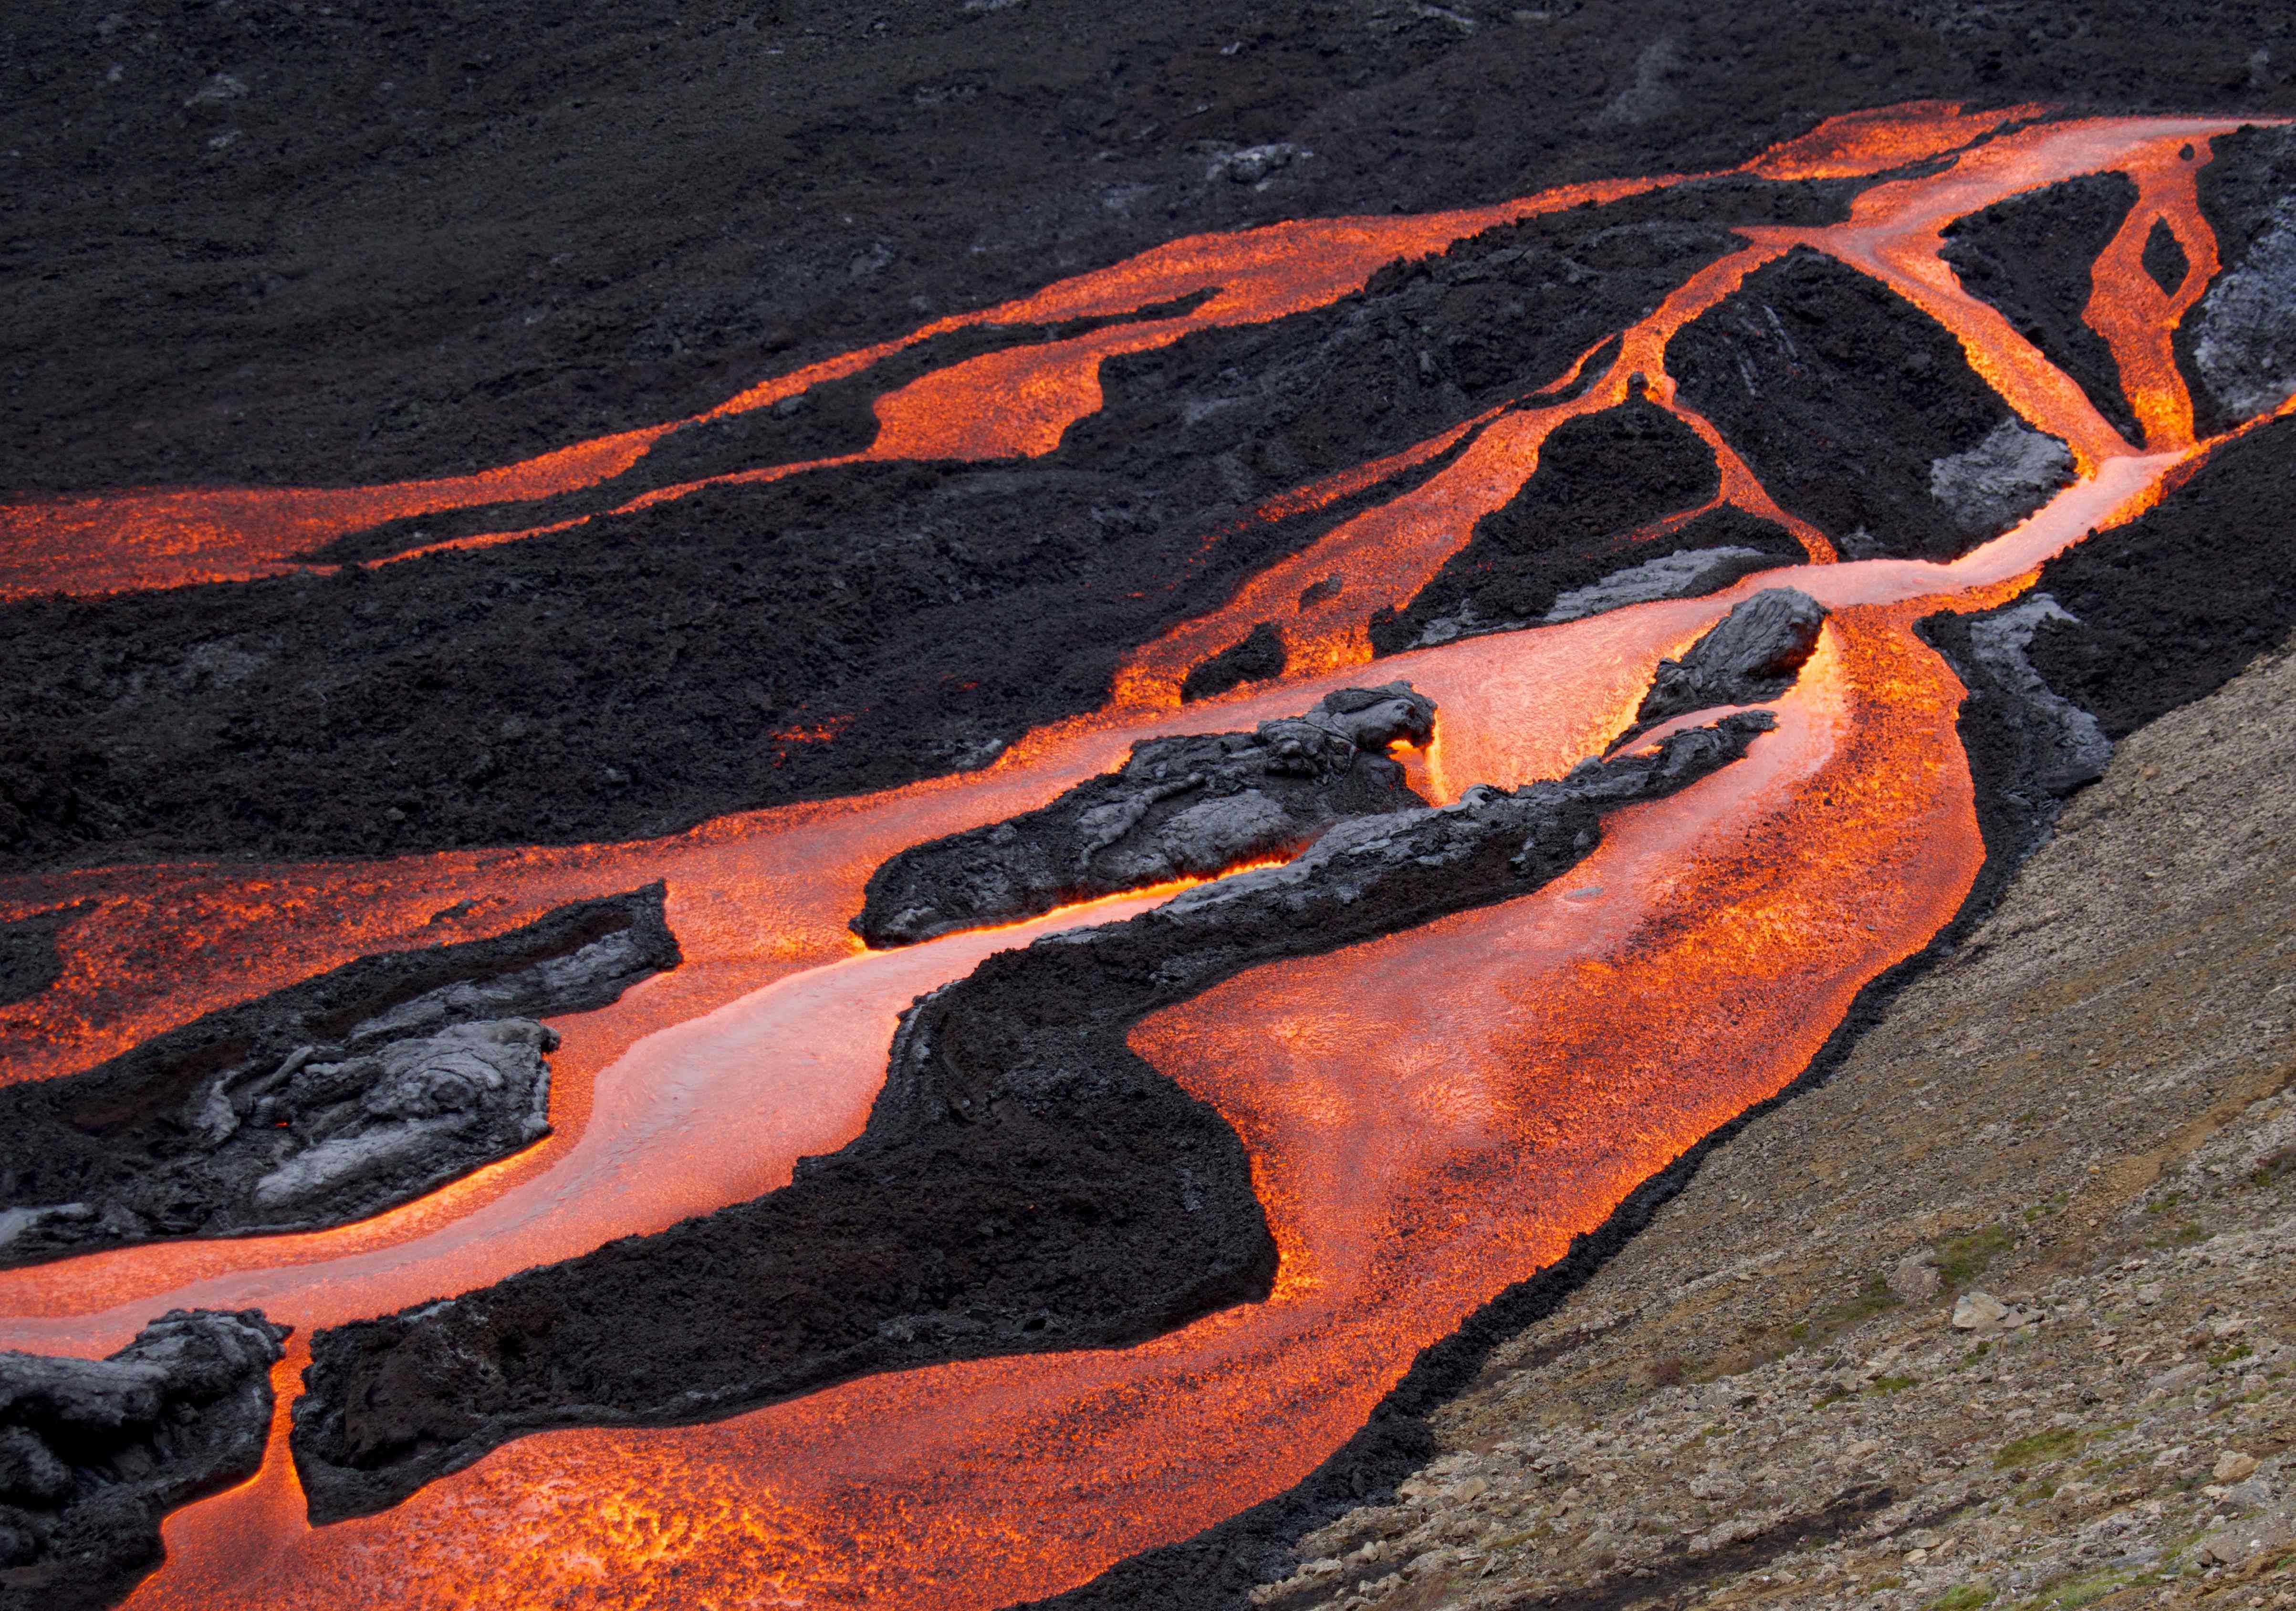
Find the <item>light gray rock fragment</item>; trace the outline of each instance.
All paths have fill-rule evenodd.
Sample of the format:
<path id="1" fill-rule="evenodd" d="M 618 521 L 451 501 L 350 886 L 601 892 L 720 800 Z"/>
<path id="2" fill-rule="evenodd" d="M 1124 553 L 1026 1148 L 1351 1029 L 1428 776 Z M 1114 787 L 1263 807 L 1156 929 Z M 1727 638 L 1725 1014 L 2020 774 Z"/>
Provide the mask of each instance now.
<path id="1" fill-rule="evenodd" d="M 1777 696 L 1790 687 L 1814 649 L 1827 612 L 1808 595 L 1789 588 L 1759 591 L 1732 608 L 1728 614 L 1698 640 L 1680 660 L 1661 660 L 1632 727 L 1617 743 L 1621 746 L 1649 728 L 1693 711 L 1728 705 L 1745 705 Z"/>
<path id="2" fill-rule="evenodd" d="M 1686 550 L 1666 555 L 1615 572 L 1589 586 L 1560 594 L 1541 621 L 1544 625 L 1579 619 L 1631 604 L 1664 599 L 1700 596 L 1719 589 L 1756 571 L 1779 564 L 1777 557 L 1750 547 L 1726 547 L 1718 548 Z"/>
<path id="3" fill-rule="evenodd" d="M 2187 321 L 2193 332 L 2192 359 L 2200 377 L 2221 407 L 2234 418 L 2243 419 L 2275 410 L 2296 390 L 2296 196 L 2281 198 L 2261 232 L 2250 242 L 2239 267 L 2223 275 L 2202 299 Z"/>
<path id="4" fill-rule="evenodd" d="M 1948 510 L 1964 534 L 1991 537 L 2033 511 L 2073 477 L 2075 461 L 2062 440 L 2036 431 L 2014 418 L 2003 421 L 1973 448 L 1931 461 L 1929 490 Z"/>
<path id="5" fill-rule="evenodd" d="M 124 1349 L 102 1360 L 0 1351 L 0 1608 L 46 1611 L 88 1611 L 114 1603 L 162 1558 L 159 1525 L 168 1510 L 252 1475 L 261 1463 L 273 1409 L 270 1368 L 279 1360 L 287 1327 L 268 1323 L 259 1311 L 176 1311 L 159 1316 Z"/>
<path id="6" fill-rule="evenodd" d="M 1031 916 L 1062 903 L 1219 871 L 1256 857 L 1292 853 L 1343 817 L 1419 802 L 1386 751 L 1398 742 L 1423 744 L 1432 734 L 1433 703 L 1400 681 L 1380 687 L 1336 690 L 1303 715 L 1263 722 L 1254 732 L 1161 738 L 1137 744 L 1123 768 L 1078 785 L 1036 812 L 912 848 L 882 865 L 868 881 L 864 908 L 850 926 L 873 946 L 909 943 L 963 927 Z"/>

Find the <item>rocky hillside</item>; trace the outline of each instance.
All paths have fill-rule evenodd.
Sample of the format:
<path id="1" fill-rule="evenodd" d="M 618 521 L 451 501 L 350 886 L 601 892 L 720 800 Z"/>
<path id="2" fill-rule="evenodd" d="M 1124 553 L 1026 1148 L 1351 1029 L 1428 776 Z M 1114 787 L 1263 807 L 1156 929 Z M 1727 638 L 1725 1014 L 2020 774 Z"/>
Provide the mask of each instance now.
<path id="1" fill-rule="evenodd" d="M 2296 812 L 2289 767 L 2296 661 L 2285 653 L 2132 736 L 1957 956 L 1906 991 L 1829 1082 L 1756 1121 L 1568 1303 L 1495 1353 L 1481 1381 L 1435 1418 L 1441 1453 L 1385 1503 L 1357 1509 L 1304 1540 L 1292 1574 L 1252 1594 L 1266 1607 L 1833 1606 L 1961 1611 L 1979 1606 L 2296 1605 L 2296 1062 L 2288 1044 L 2296 984 L 2286 851 Z"/>

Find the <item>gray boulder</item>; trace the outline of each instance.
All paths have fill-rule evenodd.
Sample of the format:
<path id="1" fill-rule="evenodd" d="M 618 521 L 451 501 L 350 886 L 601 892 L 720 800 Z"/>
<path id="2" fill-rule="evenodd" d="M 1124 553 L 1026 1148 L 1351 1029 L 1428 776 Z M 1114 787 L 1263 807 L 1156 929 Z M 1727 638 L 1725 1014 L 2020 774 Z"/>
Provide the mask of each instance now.
<path id="1" fill-rule="evenodd" d="M 1062 904 L 1220 871 L 1252 858 L 1292 854 L 1343 818 L 1423 802 L 1404 783 L 1402 768 L 1386 754 L 1395 743 L 1423 744 L 1431 736 L 1435 706 L 1403 681 L 1379 687 L 1339 689 L 1301 716 L 1263 722 L 1254 732 L 1168 737 L 1136 744 L 1123 768 L 1078 785 L 1034 812 L 910 848 L 873 873 L 852 929 L 873 947 L 911 943 L 960 928 L 1022 919 Z"/>
<path id="2" fill-rule="evenodd" d="M 0 1351 L 0 1611 L 86 1611 L 115 1603 L 164 1558 L 159 1525 L 169 1509 L 253 1475 L 262 1460 L 275 1400 L 269 1377 L 287 1332 L 258 1311 L 175 1311 L 163 1314 L 108 1360 L 89 1360 Z"/>
<path id="3" fill-rule="evenodd" d="M 1651 727 L 1692 711 L 1720 706 L 1750 704 L 1777 696 L 1792 686 L 1815 647 L 1827 612 L 1812 598 L 1794 588 L 1764 589 L 1735 605 L 1723 620 L 1702 637 L 1680 660 L 1661 660 L 1631 728 L 1617 743 L 1621 746 Z"/>
<path id="4" fill-rule="evenodd" d="M 2222 411 L 2233 420 L 2243 420 L 2278 407 L 2296 389 L 2296 197 L 2281 197 L 2234 267 L 2226 272 L 2201 300 L 2190 316 L 2192 363 Z"/>

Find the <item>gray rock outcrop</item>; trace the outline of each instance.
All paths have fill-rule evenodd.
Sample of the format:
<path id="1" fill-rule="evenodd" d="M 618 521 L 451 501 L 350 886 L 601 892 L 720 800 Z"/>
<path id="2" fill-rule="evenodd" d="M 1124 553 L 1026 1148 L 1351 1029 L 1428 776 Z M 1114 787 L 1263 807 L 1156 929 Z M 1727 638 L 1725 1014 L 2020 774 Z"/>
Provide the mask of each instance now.
<path id="1" fill-rule="evenodd" d="M 380 1212 L 534 1142 L 548 1132 L 549 1054 L 559 1037 L 537 1018 L 606 1006 L 631 983 L 678 961 L 656 887 L 561 908 L 523 929 L 490 940 L 369 958 L 164 1035 L 83 1073 L 0 1090 L 0 1263 L 27 1262 L 135 1241 L 320 1228 Z"/>
<path id="2" fill-rule="evenodd" d="M 2275 410 L 2296 390 L 2296 197 L 2284 197 L 2276 204 L 2259 233 L 2249 242 L 2238 266 L 2223 274 L 2199 302 L 2190 317 L 2192 362 L 2222 410 L 2235 421 Z"/>
<path id="3" fill-rule="evenodd" d="M 853 930 L 873 947 L 909 943 L 961 928 L 1026 918 L 1063 903 L 1222 871 L 1247 859 L 1292 852 L 1343 818 L 1423 803 L 1405 784 L 1402 768 L 1385 753 L 1396 743 L 1424 744 L 1431 735 L 1435 706 L 1405 682 L 1332 692 L 1302 716 L 1263 722 L 1254 732 L 1168 737 L 1137 744 L 1123 768 L 1078 785 L 1037 811 L 914 847 L 888 860 L 872 875 Z"/>
<path id="4" fill-rule="evenodd" d="M 1692 711 L 1720 706 L 1750 704 L 1777 696 L 1792 684 L 1815 647 L 1827 612 L 1806 594 L 1788 588 L 1762 590 L 1737 604 L 1678 660 L 1661 660 L 1632 727 L 1613 747 L 1623 745 L 1651 727 Z"/>
<path id="5" fill-rule="evenodd" d="M 1998 423 L 1976 445 L 1959 453 L 1936 457 L 1930 465 L 1931 495 L 1945 505 L 1962 531 L 1974 538 L 1988 537 L 2022 518 L 2074 477 L 2074 460 L 2064 441 L 2010 418 Z"/>
<path id="6" fill-rule="evenodd" d="M 161 1315 L 121 1350 L 103 1360 L 0 1352 L 0 1611 L 87 1611 L 116 1602 L 164 1557 L 159 1525 L 168 1510 L 251 1475 L 261 1463 L 275 1401 L 269 1376 L 288 1328 L 267 1322 L 259 1311 L 176 1311 Z"/>

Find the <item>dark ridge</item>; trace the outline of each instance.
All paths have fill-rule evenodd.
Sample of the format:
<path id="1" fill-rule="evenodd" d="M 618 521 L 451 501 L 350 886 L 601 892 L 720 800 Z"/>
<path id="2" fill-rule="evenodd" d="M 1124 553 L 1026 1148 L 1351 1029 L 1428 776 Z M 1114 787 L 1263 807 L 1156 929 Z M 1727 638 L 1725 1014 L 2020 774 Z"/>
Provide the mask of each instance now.
<path id="1" fill-rule="evenodd" d="M 1200 887 L 1144 916 L 995 954 L 905 1014 L 867 1128 L 840 1154 L 803 1161 L 785 1189 L 453 1299 L 316 1333 L 291 1444 L 316 1521 L 381 1509 L 514 1436 L 547 1426 L 669 1423 L 718 1416 L 873 1371 L 986 1355 L 1136 1342 L 1219 1306 L 1266 1295 L 1276 1262 L 1243 1150 L 1225 1121 L 1130 1051 L 1124 1035 L 1140 1018 L 1259 963 L 1319 952 L 1535 889 L 1590 852 L 1607 810 L 1683 788 L 1736 759 L 1773 719 L 1753 711 L 1669 737 L 1652 753 L 1585 764 L 1565 779 L 1515 791 L 1474 790 L 1456 806 L 1388 813 L 1335 826 L 1297 860 Z"/>
<path id="2" fill-rule="evenodd" d="M 0 1088 L 0 1265 L 20 1264 L 144 1241 L 323 1228 L 367 1215 L 462 1175 L 546 1134 L 547 1053 L 557 1038 L 533 1019 L 603 1007 L 639 980 L 678 964 L 678 949 L 663 919 L 663 884 L 567 906 L 496 938 L 369 957 L 251 1001 L 213 1012 L 78 1073 Z"/>
<path id="3" fill-rule="evenodd" d="M 1613 753 L 1632 744 L 1645 731 L 1675 718 L 1702 710 L 1752 704 L 1778 696 L 1792 685 L 1816 646 L 1828 612 L 1807 595 L 1790 588 L 1765 589 L 1738 603 L 1678 659 L 1661 659 L 1632 725 L 1610 747 Z"/>
<path id="4" fill-rule="evenodd" d="M 2156 218 L 2149 232 L 2139 260 L 2165 296 L 2174 296 L 2182 286 L 2191 267 L 2187 254 L 2165 219 Z"/>
<path id="5" fill-rule="evenodd" d="M 339 538 L 299 558 L 327 564 L 373 561 L 433 543 L 470 535 L 526 529 L 603 514 L 649 490 L 741 471 L 863 452 L 876 440 L 880 425 L 873 407 L 879 398 L 923 375 L 989 352 L 1050 343 L 1119 324 L 1144 323 L 1182 316 L 1217 294 L 1216 288 L 1117 315 L 1046 325 L 974 325 L 931 338 L 849 376 L 825 382 L 769 407 L 687 426 L 659 440 L 627 473 L 594 488 L 537 500 L 486 505 L 394 521 Z"/>
<path id="6" fill-rule="evenodd" d="M 94 909 L 94 902 L 84 902 L 0 924 L 0 1007 L 24 1001 L 44 991 L 61 976 L 63 964 L 55 941 L 59 933 Z"/>
<path id="7" fill-rule="evenodd" d="M 2110 172 L 2085 176 L 2017 196 L 1955 221 L 1946 231 L 1942 254 L 1970 293 L 1997 308 L 2020 333 L 2074 380 L 2109 422 L 2130 442 L 2142 445 L 2139 425 L 2121 388 L 2118 366 L 2108 343 L 2087 325 L 2083 316 L 2091 292 L 2091 267 L 2117 233 L 2137 199 L 2136 185 L 2123 174 Z M 2177 251 L 2173 234 L 2156 221 L 2153 242 L 2166 237 L 2170 251 Z M 2151 267 L 2154 244 L 2148 241 L 2146 262 Z"/>
<path id="8" fill-rule="evenodd" d="M 1281 676 L 1287 663 L 1287 650 L 1274 622 L 1258 622 L 1242 639 L 1192 667 L 1183 680 L 1181 695 L 1184 703 L 1215 696 L 1247 682 L 1265 680 Z"/>
<path id="9" fill-rule="evenodd" d="M 2094 714 L 2113 740 L 2224 685 L 2296 627 L 2296 537 L 2289 513 L 2296 507 L 2296 418 L 2271 422 L 2217 449 L 2184 483 L 2135 522 L 2092 536 L 2044 567 L 2038 583 L 2072 618 L 2044 621 L 2033 637 L 2030 660 L 2050 686 Z"/>
<path id="10" fill-rule="evenodd" d="M 2296 134 L 2285 126 L 2248 126 L 2211 141 L 2211 158 L 2198 172 L 2196 188 L 2201 211 L 2216 235 L 2220 267 L 2215 280 L 2172 334 L 2172 346 L 2192 396 L 2196 434 L 2206 439 L 2278 405 L 2296 385 Z"/>
<path id="11" fill-rule="evenodd" d="M 1253 732 L 1170 736 L 1136 743 L 1121 769 L 1086 780 L 1037 810 L 910 847 L 873 870 L 851 930 L 873 947 L 910 943 L 961 928 L 1023 919 L 1062 904 L 1226 870 L 1246 861 L 1295 854 L 1340 819 L 1427 804 L 1405 784 L 1403 768 L 1386 754 L 1396 742 L 1424 745 L 1432 736 L 1435 706 L 1404 681 L 1379 687 L 1336 689 L 1302 716 L 1264 721 Z"/>
<path id="12" fill-rule="evenodd" d="M 1633 400 L 1556 426 L 1542 447 L 1535 472 L 1512 500 L 1477 522 L 1467 542 L 1406 605 L 1374 614 L 1369 630 L 1375 653 L 1386 653 L 1483 631 L 1519 628 L 1543 619 L 1561 595 L 1668 555 L 1748 532 L 1742 527 L 1693 522 L 1658 536 L 1636 536 L 1638 528 L 1711 500 L 1719 489 L 1719 473 L 1711 452 L 1689 427 L 1636 392 Z M 1763 537 L 1765 551 L 1775 551 L 1775 539 Z"/>
<path id="13" fill-rule="evenodd" d="M 253 1476 L 262 1462 L 275 1401 L 269 1375 L 289 1328 L 267 1322 L 260 1311 L 173 1311 L 154 1319 L 129 1344 L 102 1360 L 0 1351 L 0 1611 L 95 1611 L 116 1603 L 165 1558 L 160 1526 L 168 1511 Z"/>
<path id="14" fill-rule="evenodd" d="M 1680 401 L 1715 424 L 1783 506 L 1821 528 L 1847 557 L 1951 558 L 2007 528 L 2071 477 L 2071 458 L 2061 442 L 2027 429 L 1972 368 L 1952 334 L 1879 283 L 1809 249 L 1799 249 L 1747 278 L 1737 292 L 1675 336 L 1667 357 Z"/>

